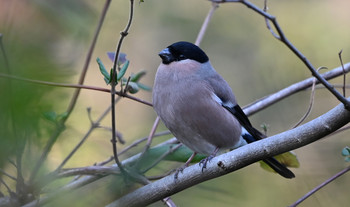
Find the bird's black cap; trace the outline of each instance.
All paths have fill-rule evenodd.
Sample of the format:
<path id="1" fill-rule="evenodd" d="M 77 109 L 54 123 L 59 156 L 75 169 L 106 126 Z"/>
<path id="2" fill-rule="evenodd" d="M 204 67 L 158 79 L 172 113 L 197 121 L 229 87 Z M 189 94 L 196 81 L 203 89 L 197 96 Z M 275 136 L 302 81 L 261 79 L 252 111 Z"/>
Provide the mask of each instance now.
<path id="1" fill-rule="evenodd" d="M 194 60 L 198 62 L 203 63 L 207 62 L 209 59 L 205 52 L 197 46 L 189 42 L 181 41 L 173 44 L 169 46 L 165 49 L 159 53 L 159 55 L 162 59 L 163 64 L 170 64 L 171 62 L 185 60 L 185 59 L 189 59 Z"/>

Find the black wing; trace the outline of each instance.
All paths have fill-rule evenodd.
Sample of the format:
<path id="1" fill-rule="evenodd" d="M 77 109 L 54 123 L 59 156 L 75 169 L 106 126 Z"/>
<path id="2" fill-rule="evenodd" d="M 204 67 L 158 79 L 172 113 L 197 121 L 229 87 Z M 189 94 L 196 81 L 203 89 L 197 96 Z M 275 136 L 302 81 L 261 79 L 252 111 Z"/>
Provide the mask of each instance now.
<path id="1" fill-rule="evenodd" d="M 259 140 L 266 137 L 266 136 L 259 131 L 253 127 L 248 118 L 243 111 L 239 105 L 233 106 L 235 107 L 230 107 L 223 105 L 223 107 L 229 111 L 229 112 L 235 116 L 240 123 L 253 137 L 244 137 L 248 143 Z"/>
<path id="2" fill-rule="evenodd" d="M 246 134 L 242 134 L 242 137 L 248 142 L 246 143 L 251 143 L 266 137 L 266 136 L 253 127 L 248 118 L 243 111 L 239 105 L 237 105 L 233 107 L 222 105 L 222 106 L 235 116 L 242 126 L 246 129 L 249 134 L 245 133 Z M 273 170 L 282 176 L 286 178 L 294 178 L 295 176 L 293 172 L 289 170 L 286 166 L 281 163 L 274 158 L 270 157 L 263 160 L 266 164 L 270 166 Z"/>

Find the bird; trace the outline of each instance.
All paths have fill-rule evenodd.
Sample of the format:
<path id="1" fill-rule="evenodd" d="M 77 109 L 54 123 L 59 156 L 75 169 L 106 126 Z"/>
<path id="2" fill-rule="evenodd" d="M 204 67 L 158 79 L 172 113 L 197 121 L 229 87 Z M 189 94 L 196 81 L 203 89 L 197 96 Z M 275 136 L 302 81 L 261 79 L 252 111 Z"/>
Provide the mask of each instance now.
<path id="1" fill-rule="evenodd" d="M 191 159 L 198 153 L 209 156 L 200 162 L 203 166 L 202 171 L 206 166 L 207 162 L 211 160 L 219 151 L 237 148 L 261 139 L 267 137 L 253 127 L 251 123 L 237 102 L 234 94 L 228 83 L 224 79 L 213 67 L 206 53 L 199 47 L 189 42 L 181 41 L 172 44 L 161 51 L 159 54 L 161 62 L 156 72 L 152 94 L 153 108 L 164 124 L 179 141 L 194 152 L 190 158 L 180 170 L 175 175 L 176 179 L 179 172 L 189 165 Z M 294 173 L 273 157 L 270 157 L 262 160 L 277 173 L 286 178 L 295 178 Z"/>

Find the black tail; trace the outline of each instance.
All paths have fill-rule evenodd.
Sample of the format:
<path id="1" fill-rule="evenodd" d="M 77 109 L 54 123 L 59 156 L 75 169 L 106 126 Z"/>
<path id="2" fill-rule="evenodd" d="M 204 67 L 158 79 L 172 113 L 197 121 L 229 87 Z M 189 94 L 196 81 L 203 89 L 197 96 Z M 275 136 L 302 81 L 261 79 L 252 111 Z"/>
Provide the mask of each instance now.
<path id="1" fill-rule="evenodd" d="M 272 157 L 262 160 L 276 172 L 282 176 L 290 179 L 295 177 L 294 173 L 291 171 L 284 165 L 274 158 Z M 255 137 L 248 133 L 240 135 L 248 142 L 246 143 L 251 143 L 255 141 L 256 141 Z M 264 136 L 257 133 L 261 133 L 260 132 L 253 128 L 252 128 L 249 130 L 257 136 L 261 137 Z"/>
<path id="2" fill-rule="evenodd" d="M 291 171 L 286 167 L 274 158 L 272 157 L 270 158 L 264 159 L 263 161 L 268 165 L 276 172 L 282 176 L 290 179 L 295 177 L 294 173 Z"/>

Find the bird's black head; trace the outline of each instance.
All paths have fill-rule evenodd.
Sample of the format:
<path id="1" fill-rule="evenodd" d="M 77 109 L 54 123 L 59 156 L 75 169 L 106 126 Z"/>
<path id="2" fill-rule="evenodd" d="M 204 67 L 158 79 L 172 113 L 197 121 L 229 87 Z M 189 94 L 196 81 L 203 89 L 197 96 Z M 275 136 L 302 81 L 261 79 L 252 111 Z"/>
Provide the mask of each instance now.
<path id="1" fill-rule="evenodd" d="M 197 46 L 191 43 L 183 41 L 179 42 L 177 42 L 169 46 L 165 49 L 160 52 L 159 55 L 161 57 L 163 65 L 164 64 L 169 64 L 175 61 L 179 61 L 189 59 L 194 60 L 200 63 L 204 63 L 208 61 L 209 59 L 208 57 L 203 50 L 202 50 Z"/>

